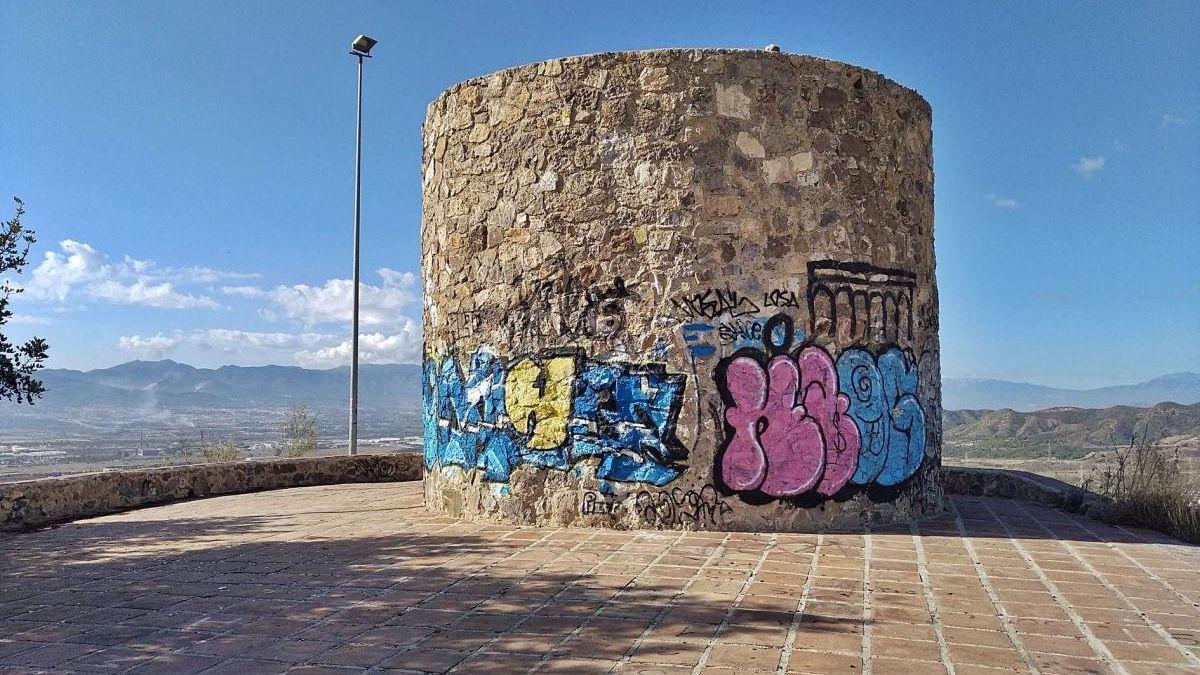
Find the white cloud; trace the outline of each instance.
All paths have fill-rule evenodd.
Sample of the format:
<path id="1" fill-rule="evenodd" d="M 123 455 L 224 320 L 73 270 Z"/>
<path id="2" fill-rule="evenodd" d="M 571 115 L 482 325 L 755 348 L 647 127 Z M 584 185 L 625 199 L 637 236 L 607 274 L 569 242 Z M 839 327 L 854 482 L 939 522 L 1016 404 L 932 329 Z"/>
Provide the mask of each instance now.
<path id="1" fill-rule="evenodd" d="M 1106 162 L 1105 156 L 1100 155 L 1093 157 L 1083 156 L 1070 166 L 1086 178 L 1089 178 L 1096 173 L 1105 168 Z"/>
<path id="2" fill-rule="evenodd" d="M 63 302 L 76 294 L 95 301 L 173 309 L 220 308 L 219 304 L 210 297 L 177 290 L 176 284 L 212 283 L 219 280 L 251 278 L 257 275 L 221 271 L 205 267 L 164 268 L 153 262 L 126 257 L 119 263 L 109 263 L 105 255 L 87 243 L 66 239 L 59 244 L 61 251 L 48 251 L 40 264 L 34 270 L 26 290 L 30 298 Z"/>
<path id="3" fill-rule="evenodd" d="M 206 308 L 215 309 L 221 306 L 209 297 L 177 292 L 171 283 L 166 282 L 154 284 L 141 280 L 128 284 L 110 279 L 95 282 L 84 291 L 92 299 L 103 300 L 118 304 L 141 305 L 159 308 L 178 309 Z"/>
<path id="4" fill-rule="evenodd" d="M 119 271 L 124 275 L 136 277 L 148 280 L 169 281 L 177 283 L 202 284 L 210 284 L 222 281 L 252 279 L 262 276 L 255 273 L 243 273 L 218 270 L 204 266 L 163 267 L 152 261 L 139 260 L 126 255 L 118 267 Z"/>
<path id="5" fill-rule="evenodd" d="M 167 353 L 183 347 L 215 350 L 230 356 L 243 357 L 239 360 L 282 362 L 289 360 L 304 367 L 327 368 L 350 363 L 351 340 L 343 335 L 316 333 L 257 332 L 234 329 L 206 329 L 186 332 L 176 330 L 169 335 L 158 334 L 151 336 L 132 335 L 121 337 L 117 343 L 120 349 L 143 358 L 161 358 Z M 385 334 L 380 332 L 360 334 L 359 354 L 361 363 L 418 363 L 423 349 L 419 322 L 403 317 L 398 329 Z"/>
<path id="6" fill-rule="evenodd" d="M 360 334 L 359 345 L 359 355 L 360 363 L 418 363 L 421 354 L 422 344 L 419 326 L 410 320 L 401 332 L 389 335 L 378 333 Z M 317 350 L 303 350 L 295 353 L 295 361 L 302 366 L 312 368 L 326 368 L 350 364 L 352 347 L 350 339 L 346 339 L 337 344 Z"/>
<path id="7" fill-rule="evenodd" d="M 351 321 L 353 282 L 348 279 L 330 279 L 320 286 L 301 284 L 286 286 L 282 285 L 272 289 L 260 289 L 250 286 L 226 286 L 221 289 L 224 294 L 244 298 L 264 298 L 275 304 L 280 312 L 266 311 L 268 316 L 282 315 L 308 326 L 333 323 L 347 323 Z M 399 313 L 405 306 L 417 299 L 419 291 L 419 279 L 415 273 L 382 268 L 376 271 L 382 282 L 379 286 L 360 282 L 360 321 L 363 326 L 385 326 L 400 325 L 409 320 Z"/>
<path id="8" fill-rule="evenodd" d="M 33 272 L 31 281 L 27 288 L 30 297 L 53 299 L 64 302 L 74 286 L 90 281 L 102 276 L 102 271 L 105 267 L 104 256 L 88 244 L 67 239 L 60 242 L 61 253 L 54 251 L 46 252 L 44 259 Z"/>
<path id="9" fill-rule="evenodd" d="M 1161 117 L 1161 127 L 1165 128 L 1179 126 L 1185 126 L 1189 124 L 1190 120 L 1184 117 L 1168 114 L 1163 114 Z"/>
<path id="10" fill-rule="evenodd" d="M 277 332 L 255 332 L 232 329 L 209 329 L 196 332 L 190 337 L 190 341 L 195 344 L 220 350 L 236 352 L 246 348 L 257 349 L 290 350 L 315 347 L 336 340 L 336 336 L 317 333 L 294 334 Z"/>
<path id="11" fill-rule="evenodd" d="M 1020 204 L 1017 200 L 992 193 L 990 193 L 984 196 L 990 203 L 999 208 L 1012 210 L 1018 208 Z"/>
<path id="12" fill-rule="evenodd" d="M 167 336 L 160 333 L 153 336 L 146 337 L 137 335 L 119 337 L 118 347 L 122 350 L 143 358 L 161 359 L 169 352 L 178 347 L 182 340 L 179 336 Z"/>
<path id="13" fill-rule="evenodd" d="M 226 295 L 249 298 L 258 298 L 267 296 L 269 292 L 253 286 L 239 285 L 241 286 L 225 286 L 221 287 L 221 292 Z"/>

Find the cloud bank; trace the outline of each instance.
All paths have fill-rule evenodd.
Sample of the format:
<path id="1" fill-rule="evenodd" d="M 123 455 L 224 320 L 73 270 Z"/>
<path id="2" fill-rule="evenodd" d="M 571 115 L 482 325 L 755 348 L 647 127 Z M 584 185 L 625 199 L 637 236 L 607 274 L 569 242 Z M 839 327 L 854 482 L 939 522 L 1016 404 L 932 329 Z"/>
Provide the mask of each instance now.
<path id="1" fill-rule="evenodd" d="M 59 251 L 48 251 L 39 265 L 33 269 L 30 282 L 24 288 L 29 298 L 62 303 L 72 299 L 82 299 L 100 303 L 143 306 L 166 309 L 215 309 L 222 306 L 209 296 L 180 291 L 176 284 L 212 283 L 221 280 L 252 278 L 256 276 L 201 267 L 172 268 L 159 266 L 156 262 L 127 257 L 116 263 L 109 262 L 108 257 L 89 244 L 71 239 L 64 239 L 59 244 Z"/>
<path id="2" fill-rule="evenodd" d="M 264 319 L 279 329 L 251 330 L 242 325 L 195 329 L 178 328 L 119 336 L 116 346 L 121 352 L 138 358 L 159 359 L 184 349 L 219 352 L 225 361 L 290 362 L 307 367 L 332 367 L 350 363 L 353 281 L 336 277 L 319 284 L 283 284 L 268 288 L 253 284 L 258 274 L 225 271 L 206 266 L 172 267 L 126 255 L 116 262 L 89 243 L 65 238 L 34 267 L 21 298 L 50 305 L 49 309 L 60 312 L 87 306 L 88 311 L 100 311 L 94 305 L 140 306 L 167 310 L 222 310 L 222 323 L 229 321 L 230 314 L 261 324 Z M 375 271 L 374 283 L 360 283 L 360 362 L 367 363 L 419 362 L 422 347 L 421 324 L 403 312 L 421 298 L 418 275 L 383 267 Z M 43 323 L 32 315 L 15 315 L 13 323 Z"/>

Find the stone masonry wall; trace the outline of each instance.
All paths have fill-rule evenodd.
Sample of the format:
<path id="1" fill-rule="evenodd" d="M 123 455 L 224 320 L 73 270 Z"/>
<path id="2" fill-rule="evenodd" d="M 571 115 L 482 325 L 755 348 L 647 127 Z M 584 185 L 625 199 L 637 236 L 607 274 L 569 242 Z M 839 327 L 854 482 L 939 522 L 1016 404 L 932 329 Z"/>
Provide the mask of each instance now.
<path id="1" fill-rule="evenodd" d="M 921 96 L 869 70 L 811 57 L 753 51 L 673 50 L 589 55 L 522 66 L 455 85 L 430 104 L 424 129 L 422 264 L 425 287 L 425 454 L 427 504 L 450 515 L 511 522 L 698 529 L 794 530 L 899 520 L 940 510 L 941 403 L 932 225 L 931 110 Z"/>

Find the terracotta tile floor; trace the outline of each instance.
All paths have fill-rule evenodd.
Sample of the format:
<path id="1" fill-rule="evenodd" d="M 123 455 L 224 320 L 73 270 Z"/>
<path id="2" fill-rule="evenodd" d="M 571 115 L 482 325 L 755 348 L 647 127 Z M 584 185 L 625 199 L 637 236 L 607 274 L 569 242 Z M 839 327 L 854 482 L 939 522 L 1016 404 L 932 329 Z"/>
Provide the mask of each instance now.
<path id="1" fill-rule="evenodd" d="M 0 538 L 0 672 L 261 673 L 433 672 L 832 673 L 1200 673 L 1200 551 L 1154 534 L 1124 530 L 1017 502 L 956 498 L 953 513 L 941 519 L 865 533 L 813 535 L 533 529 L 462 524 L 425 512 L 418 483 L 307 488 L 193 501 L 74 523 L 57 529 Z"/>

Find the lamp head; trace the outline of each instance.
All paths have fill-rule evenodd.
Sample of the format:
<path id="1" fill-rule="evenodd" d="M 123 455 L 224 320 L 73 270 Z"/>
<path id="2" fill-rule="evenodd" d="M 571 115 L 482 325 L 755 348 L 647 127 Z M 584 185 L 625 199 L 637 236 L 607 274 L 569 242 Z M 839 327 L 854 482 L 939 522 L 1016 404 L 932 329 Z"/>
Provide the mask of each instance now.
<path id="1" fill-rule="evenodd" d="M 353 41 L 351 47 L 353 53 L 365 56 L 369 56 L 372 48 L 377 44 L 377 40 L 374 39 L 365 35 L 358 35 Z"/>

